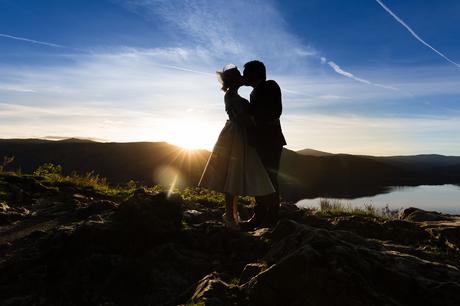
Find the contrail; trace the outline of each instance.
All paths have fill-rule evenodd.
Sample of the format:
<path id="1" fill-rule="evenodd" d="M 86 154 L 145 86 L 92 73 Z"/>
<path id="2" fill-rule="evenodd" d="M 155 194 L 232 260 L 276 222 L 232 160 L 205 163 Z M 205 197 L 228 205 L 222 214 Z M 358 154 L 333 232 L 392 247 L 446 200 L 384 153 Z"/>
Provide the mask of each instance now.
<path id="1" fill-rule="evenodd" d="M 332 61 L 327 61 L 327 63 L 330 67 L 334 69 L 335 72 L 349 78 L 362 83 L 379 87 L 392 90 L 398 90 L 397 88 L 389 86 L 371 82 L 367 80 L 357 77 L 351 73 L 343 70 L 339 65 Z M 323 56 L 322 61 L 322 62 L 326 62 L 326 60 Z"/>
<path id="2" fill-rule="evenodd" d="M 2 37 L 16 40 L 23 41 L 31 43 L 43 45 L 51 47 L 67 49 L 74 50 L 85 53 L 89 53 L 88 51 L 80 49 L 75 49 L 71 48 L 61 45 L 53 43 L 40 41 L 35 40 L 26 38 L 9 35 L 0 33 L 0 37 Z M 176 66 L 170 65 L 166 65 L 158 64 L 157 66 L 183 71 L 188 72 L 207 75 L 213 75 L 212 73 L 204 72 Z"/>
<path id="3" fill-rule="evenodd" d="M 181 71 L 188 72 L 205 75 L 210 76 L 216 75 L 215 74 L 207 72 L 200 71 L 186 68 L 172 65 L 160 64 L 155 64 L 156 66 L 161 67 L 177 70 Z"/>
<path id="4" fill-rule="evenodd" d="M 43 45 L 51 47 L 62 48 L 67 48 L 67 47 L 57 44 L 47 42 L 39 41 L 21 37 L 11 36 L 13 35 L 1 34 L 0 32 L 0 37 L 2 37 L 16 40 L 23 41 L 31 43 Z"/>
<path id="5" fill-rule="evenodd" d="M 341 67 L 336 64 L 336 63 L 332 61 L 327 61 L 328 65 L 333 68 L 335 72 L 342 75 L 355 80 L 362 83 L 369 84 L 370 86 L 371 82 L 361 78 L 359 78 L 348 72 L 341 69 Z"/>
<path id="6" fill-rule="evenodd" d="M 420 42 L 424 45 L 426 46 L 446 60 L 451 63 L 460 68 L 460 64 L 459 64 L 455 62 L 439 51 L 433 47 L 421 38 L 401 19 L 394 13 L 380 0 L 376 0 L 377 3 L 384 9 L 402 25 Z"/>

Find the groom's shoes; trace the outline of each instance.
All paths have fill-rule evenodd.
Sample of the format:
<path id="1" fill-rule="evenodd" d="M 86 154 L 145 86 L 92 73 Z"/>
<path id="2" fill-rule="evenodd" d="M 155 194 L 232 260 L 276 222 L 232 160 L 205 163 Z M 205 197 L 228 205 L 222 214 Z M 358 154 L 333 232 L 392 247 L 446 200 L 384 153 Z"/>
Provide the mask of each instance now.
<path id="1" fill-rule="evenodd" d="M 255 230 L 256 228 L 269 227 L 274 227 L 279 219 L 279 205 L 277 202 L 267 209 L 263 209 L 259 208 L 255 209 L 255 213 L 253 215 L 249 220 L 240 222 L 240 227 L 242 230 L 249 231 Z"/>
<path id="2" fill-rule="evenodd" d="M 251 231 L 256 229 L 257 228 L 263 227 L 264 220 L 265 220 L 267 215 L 267 211 L 266 207 L 259 204 L 254 207 L 254 213 L 251 218 L 245 221 L 240 222 L 240 228 L 245 231 Z"/>
<path id="3" fill-rule="evenodd" d="M 266 217 L 263 223 L 264 223 L 265 226 L 270 227 L 274 227 L 278 221 L 279 219 L 279 203 L 273 203 L 269 208 L 267 212 Z"/>
<path id="4" fill-rule="evenodd" d="M 256 229 L 256 228 L 260 227 L 261 224 L 258 220 L 257 216 L 254 214 L 250 219 L 245 221 L 241 221 L 239 224 L 241 229 L 245 231 L 251 231 Z"/>

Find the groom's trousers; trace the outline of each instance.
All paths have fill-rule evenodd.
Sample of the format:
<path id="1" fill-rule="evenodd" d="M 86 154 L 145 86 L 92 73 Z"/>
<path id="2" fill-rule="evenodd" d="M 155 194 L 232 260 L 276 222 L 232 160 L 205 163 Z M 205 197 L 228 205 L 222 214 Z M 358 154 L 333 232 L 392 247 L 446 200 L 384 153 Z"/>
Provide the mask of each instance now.
<path id="1" fill-rule="evenodd" d="M 263 164 L 268 173 L 268 174 L 275 189 L 275 193 L 268 195 L 255 197 L 256 201 L 254 211 L 259 222 L 268 223 L 267 225 L 272 225 L 277 221 L 280 202 L 279 193 L 278 174 L 280 163 L 282 148 L 282 146 L 264 145 L 258 145 L 256 149 Z"/>

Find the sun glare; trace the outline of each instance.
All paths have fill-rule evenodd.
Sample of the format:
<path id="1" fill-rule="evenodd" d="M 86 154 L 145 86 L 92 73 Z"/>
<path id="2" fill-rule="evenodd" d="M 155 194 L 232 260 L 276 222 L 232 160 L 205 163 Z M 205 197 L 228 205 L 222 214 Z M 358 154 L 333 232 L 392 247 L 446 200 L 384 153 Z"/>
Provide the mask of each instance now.
<path id="1" fill-rule="evenodd" d="M 173 128 L 171 129 L 166 138 L 166 141 L 170 143 L 181 147 L 188 151 L 192 151 L 198 149 L 204 149 L 211 150 L 215 142 L 217 137 L 216 133 L 216 129 L 211 126 L 204 121 L 201 121 L 197 119 L 187 119 L 185 120 L 174 120 Z"/>

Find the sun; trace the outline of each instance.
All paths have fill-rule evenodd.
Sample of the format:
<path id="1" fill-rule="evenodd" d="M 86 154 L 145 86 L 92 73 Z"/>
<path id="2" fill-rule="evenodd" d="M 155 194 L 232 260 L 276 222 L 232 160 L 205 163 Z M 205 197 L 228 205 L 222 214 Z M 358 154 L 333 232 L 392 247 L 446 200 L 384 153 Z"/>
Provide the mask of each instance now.
<path id="1" fill-rule="evenodd" d="M 186 150 L 191 151 L 198 149 L 204 149 L 211 150 L 217 138 L 216 129 L 208 124 L 207 121 L 190 118 L 186 118 L 188 119 L 176 120 L 172 122 L 170 131 L 165 140 L 170 143 L 181 147 Z"/>

